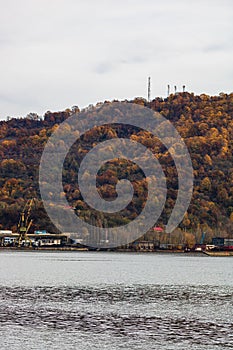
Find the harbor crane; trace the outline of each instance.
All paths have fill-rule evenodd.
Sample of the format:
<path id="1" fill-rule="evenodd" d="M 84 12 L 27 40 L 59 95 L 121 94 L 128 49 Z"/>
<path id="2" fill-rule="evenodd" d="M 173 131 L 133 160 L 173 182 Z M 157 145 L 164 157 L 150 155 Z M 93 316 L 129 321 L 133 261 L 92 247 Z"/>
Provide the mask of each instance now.
<path id="1" fill-rule="evenodd" d="M 33 221 L 30 217 L 32 206 L 34 201 L 34 197 L 33 199 L 29 199 L 26 203 L 23 210 L 20 214 L 19 223 L 18 221 L 17 231 L 19 235 L 16 241 L 16 245 L 19 247 L 21 247 L 24 241 L 25 243 L 28 242 L 29 242 L 29 246 L 32 246 L 32 242 L 28 235 L 28 233 Z"/>

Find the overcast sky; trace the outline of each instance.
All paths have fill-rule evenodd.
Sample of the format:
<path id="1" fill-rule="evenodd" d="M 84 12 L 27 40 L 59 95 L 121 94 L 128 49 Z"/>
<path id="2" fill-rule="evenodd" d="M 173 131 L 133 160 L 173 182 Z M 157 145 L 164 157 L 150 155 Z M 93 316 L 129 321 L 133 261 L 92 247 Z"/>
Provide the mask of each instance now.
<path id="1" fill-rule="evenodd" d="M 168 84 L 177 86 L 179 91 L 185 84 L 189 92 L 214 94 L 233 91 L 233 0 L 77 0 L 0 0 L 0 119 L 10 116 L 24 116 L 31 111 L 42 115 L 49 110 L 54 111 L 63 110 L 74 105 L 84 107 L 99 101 L 118 99 L 130 99 L 138 96 L 147 97 L 147 78 L 151 75 L 152 85 L 152 98 L 156 96 L 166 96 Z"/>

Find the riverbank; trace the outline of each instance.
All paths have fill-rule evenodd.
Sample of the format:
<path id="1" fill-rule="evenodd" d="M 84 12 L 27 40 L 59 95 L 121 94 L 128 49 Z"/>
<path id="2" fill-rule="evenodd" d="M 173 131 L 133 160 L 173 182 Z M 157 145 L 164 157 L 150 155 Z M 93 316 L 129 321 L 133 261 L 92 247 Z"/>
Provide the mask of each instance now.
<path id="1" fill-rule="evenodd" d="M 6 251 L 43 251 L 89 251 L 89 249 L 88 248 L 70 247 L 33 247 L 0 247 L 0 252 L 1 250 Z"/>
<path id="2" fill-rule="evenodd" d="M 153 254 L 160 254 L 169 255 L 173 254 L 184 255 L 191 255 L 198 256 L 203 255 L 203 252 L 193 252 L 191 251 L 187 252 L 183 250 L 144 250 L 122 249 L 98 249 L 83 247 L 71 247 L 67 246 L 61 247 L 46 247 L 41 247 L 0 247 L 0 252 L 3 251 L 9 251 L 13 252 L 15 251 L 20 252 L 18 251 L 27 252 L 41 252 L 45 251 L 50 252 L 60 252 L 58 251 L 65 252 L 101 252 L 106 253 L 104 252 L 121 253 L 128 253 L 133 254 L 131 253 L 140 254 L 144 254 L 148 255 Z"/>
<path id="3" fill-rule="evenodd" d="M 156 254 L 169 254 L 167 255 L 176 254 L 184 255 L 191 256 L 189 255 L 196 256 L 202 256 L 204 255 L 212 257 L 226 257 L 233 256 L 233 251 L 194 251 L 172 250 L 154 250 L 156 251 L 148 250 L 141 250 L 119 249 L 97 249 L 91 248 L 93 249 L 82 247 L 72 247 L 66 246 L 64 247 L 8 247 L 0 247 L 0 251 L 9 251 L 36 252 L 40 251 L 41 252 L 45 251 L 50 252 L 60 252 L 58 251 L 65 252 L 107 252 L 120 253 L 151 254 L 151 253 Z"/>

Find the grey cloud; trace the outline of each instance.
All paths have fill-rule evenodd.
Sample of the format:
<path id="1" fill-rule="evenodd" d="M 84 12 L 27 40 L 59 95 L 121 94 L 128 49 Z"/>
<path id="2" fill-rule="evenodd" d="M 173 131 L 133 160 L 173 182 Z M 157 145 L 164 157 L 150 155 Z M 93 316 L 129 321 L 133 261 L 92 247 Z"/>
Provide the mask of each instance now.
<path id="1" fill-rule="evenodd" d="M 95 72 L 99 74 L 105 74 L 109 73 L 114 70 L 114 68 L 113 64 L 112 64 L 108 62 L 101 62 L 99 63 L 95 66 L 94 71 Z"/>
<path id="2" fill-rule="evenodd" d="M 230 43 L 224 43 L 214 44 L 204 47 L 203 50 L 205 53 L 222 52 L 226 52 L 231 51 L 233 50 L 233 46 L 232 42 L 228 42 Z"/>

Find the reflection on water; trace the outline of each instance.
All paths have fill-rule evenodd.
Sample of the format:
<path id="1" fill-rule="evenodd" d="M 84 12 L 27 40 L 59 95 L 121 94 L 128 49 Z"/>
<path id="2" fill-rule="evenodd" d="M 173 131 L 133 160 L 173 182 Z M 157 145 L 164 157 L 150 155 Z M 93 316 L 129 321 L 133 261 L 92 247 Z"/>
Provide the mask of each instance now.
<path id="1" fill-rule="evenodd" d="M 207 257 L 177 256 L 146 254 L 82 253 L 55 253 L 21 253 L 1 254 L 0 303 L 0 337 L 1 349 L 114 349 L 187 349 L 226 349 L 233 348 L 233 323 L 232 306 L 233 302 L 232 273 L 228 268 L 233 264 L 232 259 L 211 259 Z M 172 275 L 177 276 L 177 282 L 181 281 L 180 273 L 182 269 L 185 281 L 192 265 L 193 266 L 188 283 L 176 284 Z M 60 273 L 63 277 L 63 284 L 59 283 L 55 277 Z M 18 275 L 23 277 L 17 284 L 12 278 Z M 215 269 L 215 281 L 207 282 Z M 206 283 L 203 283 L 203 274 L 197 275 L 202 269 L 206 275 Z M 44 263 L 49 267 L 44 271 Z M 44 272 L 40 275 L 40 265 Z M 114 274 L 108 277 L 107 272 Z M 221 271 L 228 277 L 223 277 Z M 102 281 L 106 275 L 106 282 Z"/>

